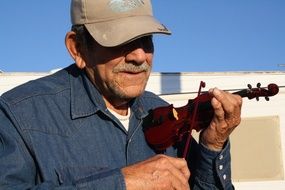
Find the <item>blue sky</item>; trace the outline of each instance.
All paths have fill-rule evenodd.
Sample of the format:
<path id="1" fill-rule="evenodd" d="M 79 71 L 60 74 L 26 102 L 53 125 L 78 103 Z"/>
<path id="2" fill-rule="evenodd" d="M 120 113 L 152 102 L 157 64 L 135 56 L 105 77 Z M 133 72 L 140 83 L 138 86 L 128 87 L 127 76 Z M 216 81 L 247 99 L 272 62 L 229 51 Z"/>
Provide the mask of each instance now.
<path id="1" fill-rule="evenodd" d="M 155 54 L 153 71 L 160 72 L 203 72 L 226 71 L 285 71 L 285 67 L 277 66 L 285 63 L 285 0 L 153 0 L 153 7 L 155 16 L 173 32 L 171 36 L 156 35 L 154 39 L 155 43 Z M 64 44 L 65 33 L 70 30 L 69 6 L 70 0 L 54 0 L 42 1 L 36 0 L 22 1 L 10 0 L 1 2 L 0 9 L 0 53 L 1 57 L 0 70 L 7 72 L 40 72 L 65 67 L 72 63 Z"/>

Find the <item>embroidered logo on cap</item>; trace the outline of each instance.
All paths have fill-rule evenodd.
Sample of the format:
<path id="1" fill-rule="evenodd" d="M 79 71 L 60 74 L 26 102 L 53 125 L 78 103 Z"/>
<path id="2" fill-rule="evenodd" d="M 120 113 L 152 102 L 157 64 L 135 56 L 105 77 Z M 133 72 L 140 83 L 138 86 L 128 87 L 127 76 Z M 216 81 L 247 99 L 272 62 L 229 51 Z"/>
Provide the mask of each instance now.
<path id="1" fill-rule="evenodd" d="M 110 0 L 108 4 L 113 11 L 116 12 L 125 12 L 130 11 L 139 7 L 143 5 L 144 4 L 144 0 Z"/>

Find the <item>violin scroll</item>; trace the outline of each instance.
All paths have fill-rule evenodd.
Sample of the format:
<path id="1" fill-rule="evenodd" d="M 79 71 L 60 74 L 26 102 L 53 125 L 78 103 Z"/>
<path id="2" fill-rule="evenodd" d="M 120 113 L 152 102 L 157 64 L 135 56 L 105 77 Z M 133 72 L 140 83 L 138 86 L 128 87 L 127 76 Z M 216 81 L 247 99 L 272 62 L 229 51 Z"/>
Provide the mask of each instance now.
<path id="1" fill-rule="evenodd" d="M 257 83 L 257 88 L 251 88 L 253 87 L 249 84 L 248 83 L 248 88 L 246 94 L 243 94 L 243 91 L 240 91 L 235 94 L 237 94 L 241 95 L 243 97 L 248 97 L 248 99 L 251 99 L 256 98 L 257 102 L 259 99 L 259 97 L 265 97 L 265 100 L 268 101 L 270 96 L 274 96 L 275 95 L 279 92 L 279 88 L 277 84 L 272 83 L 267 86 L 267 90 L 266 88 L 261 88 L 261 84 L 259 83 Z"/>

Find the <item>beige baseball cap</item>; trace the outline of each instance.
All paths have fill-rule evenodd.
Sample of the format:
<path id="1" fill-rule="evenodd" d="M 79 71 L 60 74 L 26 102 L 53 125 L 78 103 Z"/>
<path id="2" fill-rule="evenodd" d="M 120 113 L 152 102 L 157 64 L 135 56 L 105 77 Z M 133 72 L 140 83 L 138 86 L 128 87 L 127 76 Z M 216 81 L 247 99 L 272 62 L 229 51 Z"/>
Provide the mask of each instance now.
<path id="1" fill-rule="evenodd" d="M 156 20 L 153 16 L 151 1 L 149 0 L 72 0 L 71 5 L 71 21 L 73 25 L 85 25 L 89 32 L 97 42 L 103 46 L 108 47 L 112 47 L 127 43 L 142 36 L 158 33 L 165 34 L 171 34 L 171 32 L 162 24 Z"/>

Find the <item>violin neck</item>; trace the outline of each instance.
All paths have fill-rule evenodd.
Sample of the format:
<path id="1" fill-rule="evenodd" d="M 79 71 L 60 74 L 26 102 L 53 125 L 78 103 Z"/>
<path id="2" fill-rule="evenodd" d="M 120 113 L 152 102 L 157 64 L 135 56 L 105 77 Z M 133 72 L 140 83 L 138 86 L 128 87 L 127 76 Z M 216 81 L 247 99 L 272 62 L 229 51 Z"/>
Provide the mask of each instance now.
<path id="1" fill-rule="evenodd" d="M 240 96 L 243 98 L 246 97 L 248 97 L 248 96 L 250 92 L 248 89 L 245 89 L 232 93 Z"/>

